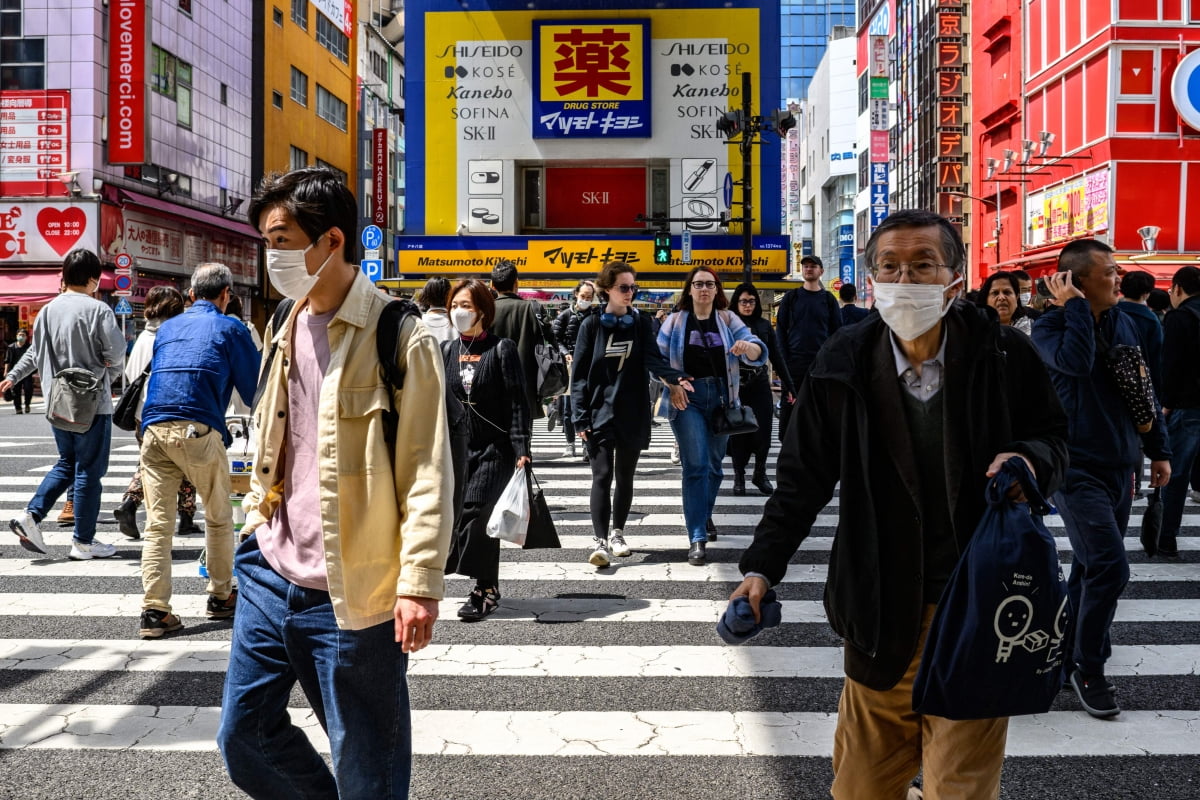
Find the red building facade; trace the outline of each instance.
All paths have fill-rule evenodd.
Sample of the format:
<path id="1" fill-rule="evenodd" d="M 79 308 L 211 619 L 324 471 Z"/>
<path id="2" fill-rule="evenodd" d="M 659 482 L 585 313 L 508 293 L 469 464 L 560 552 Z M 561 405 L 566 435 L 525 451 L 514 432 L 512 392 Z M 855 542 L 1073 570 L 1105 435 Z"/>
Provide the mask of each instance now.
<path id="1" fill-rule="evenodd" d="M 1166 282 L 1180 265 L 1196 264 L 1200 249 L 1200 172 L 1200 132 L 1182 121 L 1172 100 L 1171 82 L 1180 59 L 1200 45 L 1200 0 L 1009 0 L 971 4 L 972 37 L 971 94 L 974 157 L 970 160 L 973 176 L 967 232 L 975 284 L 998 268 L 1043 272 L 1053 269 L 1058 251 L 1071 239 L 1098 238 L 1113 246 L 1124 268 L 1145 269 Z M 1158 228 L 1153 245 L 1143 239 L 1146 227 Z"/>

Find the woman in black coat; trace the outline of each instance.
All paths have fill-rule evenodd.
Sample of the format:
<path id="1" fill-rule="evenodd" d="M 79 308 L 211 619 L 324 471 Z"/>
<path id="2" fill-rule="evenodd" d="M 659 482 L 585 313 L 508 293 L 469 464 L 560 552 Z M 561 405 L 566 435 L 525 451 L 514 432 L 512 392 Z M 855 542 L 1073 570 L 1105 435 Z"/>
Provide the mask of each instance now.
<path id="1" fill-rule="evenodd" d="M 631 552 L 622 534 L 632 501 L 633 481 L 641 451 L 650 445 L 651 422 L 647 373 L 665 381 L 679 392 L 682 373 L 672 368 L 657 347 L 649 315 L 640 314 L 632 305 L 637 291 L 635 268 L 623 262 L 607 262 L 596 281 L 603 304 L 599 313 L 585 316 L 575 343 L 575 360 L 570 388 L 576 428 L 586 447 L 593 475 L 590 502 L 595 547 L 588 560 L 596 567 L 607 567 L 611 556 L 628 556 Z M 610 514 L 613 527 L 609 532 Z M 610 499 L 615 478 L 616 487 Z"/>
<path id="2" fill-rule="evenodd" d="M 751 483 L 764 495 L 770 495 L 774 488 L 766 475 L 766 464 L 769 452 L 773 414 L 773 397 L 767 367 L 750 368 L 743 365 L 741 369 L 739 395 L 742 403 L 753 410 L 759 426 L 755 433 L 730 437 L 729 450 L 734 469 L 734 495 L 745 496 L 745 471 L 752 454 L 755 462 Z M 781 389 L 787 402 L 791 403 L 795 395 L 795 388 L 780 349 L 775 332 L 767 319 L 763 318 L 758 292 L 753 285 L 743 283 L 733 291 L 732 306 L 734 311 L 755 336 L 767 345 L 769 360 L 780 380 Z"/>
<path id="3" fill-rule="evenodd" d="M 552 325 L 552 329 L 557 347 L 565 359 L 568 369 L 572 368 L 574 351 L 579 329 L 584 318 L 596 311 L 596 287 L 591 281 L 581 280 L 574 289 L 572 305 L 560 313 Z M 557 403 L 566 441 L 562 457 L 573 458 L 577 456 L 575 444 L 576 435 L 573 419 L 570 395 L 569 391 L 559 396 Z"/>
<path id="4" fill-rule="evenodd" d="M 449 317 L 460 336 L 441 345 L 449 390 L 464 404 L 469 433 L 462 512 L 455 526 L 446 572 L 462 574 L 476 579 L 476 586 L 456 614 L 465 621 L 478 621 L 494 612 L 499 604 L 498 576 L 500 541 L 487 535 L 486 526 L 495 505 L 516 468 L 530 463 L 531 418 L 524 390 L 524 377 L 514 342 L 487 333 L 496 311 L 490 290 L 482 281 L 472 279 L 459 282 L 450 293 Z"/>

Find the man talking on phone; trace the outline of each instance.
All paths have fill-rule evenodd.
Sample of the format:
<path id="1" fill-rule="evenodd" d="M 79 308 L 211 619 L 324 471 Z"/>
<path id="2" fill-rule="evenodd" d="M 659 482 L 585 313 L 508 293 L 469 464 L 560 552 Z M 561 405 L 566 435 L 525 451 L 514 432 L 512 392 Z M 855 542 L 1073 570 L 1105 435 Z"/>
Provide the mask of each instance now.
<path id="1" fill-rule="evenodd" d="M 1047 367 L 1068 419 L 1069 464 L 1062 486 L 1054 497 L 1074 553 L 1068 585 L 1075 616 L 1073 656 L 1075 667 L 1068 678 L 1085 711 L 1098 719 L 1119 715 L 1113 687 L 1103 672 L 1112 651 L 1109 633 L 1117 605 L 1130 574 L 1124 539 L 1132 502 L 1132 477 L 1142 464 L 1139 433 L 1109 370 L 1106 354 L 1110 346 L 1141 344 L 1133 321 L 1118 307 L 1120 274 L 1110 247 L 1096 240 L 1079 240 L 1066 245 L 1059 255 L 1058 272 L 1043 279 L 1056 304 L 1034 323 L 1031 336 Z M 1151 430 L 1141 436 L 1141 445 L 1152 461 L 1150 487 L 1165 486 L 1170 476 L 1170 455 L 1162 415 L 1158 410 Z"/>

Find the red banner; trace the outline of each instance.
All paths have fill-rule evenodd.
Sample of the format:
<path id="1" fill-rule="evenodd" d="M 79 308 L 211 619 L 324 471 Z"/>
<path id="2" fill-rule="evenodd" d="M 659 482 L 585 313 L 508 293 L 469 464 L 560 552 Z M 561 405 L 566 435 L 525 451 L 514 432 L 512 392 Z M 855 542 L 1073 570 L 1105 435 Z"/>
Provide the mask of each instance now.
<path id="1" fill-rule="evenodd" d="M 70 169 L 70 90 L 26 91 L 17 90 L 0 92 L 0 196 L 63 196 L 67 191 L 59 176 Z"/>
<path id="2" fill-rule="evenodd" d="M 646 170 L 641 167 L 613 167 L 555 167 L 545 169 L 546 228 L 559 230 L 576 228 L 607 229 L 635 228 L 640 226 L 635 220 L 637 215 L 647 213 L 646 183 Z"/>
<path id="3" fill-rule="evenodd" d="M 108 108 L 108 162 L 112 164 L 143 164 L 149 161 L 147 134 L 148 106 L 147 68 L 149 37 L 149 19 L 145 0 L 110 0 Z"/>
<path id="4" fill-rule="evenodd" d="M 373 223 L 385 230 L 388 226 L 388 128 L 374 128 L 372 141 L 373 161 Z"/>

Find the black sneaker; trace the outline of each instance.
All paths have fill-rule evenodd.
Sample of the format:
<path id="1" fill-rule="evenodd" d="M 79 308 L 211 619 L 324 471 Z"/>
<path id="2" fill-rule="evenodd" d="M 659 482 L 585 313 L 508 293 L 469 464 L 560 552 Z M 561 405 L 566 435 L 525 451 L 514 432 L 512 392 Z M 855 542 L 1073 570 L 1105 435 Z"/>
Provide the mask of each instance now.
<path id="1" fill-rule="evenodd" d="M 717 529 L 711 517 L 706 519 L 706 531 L 707 541 L 712 542 L 717 541 L 718 537 Z"/>
<path id="2" fill-rule="evenodd" d="M 457 612 L 457 616 L 464 621 L 478 621 L 495 612 L 499 605 L 500 595 L 497 588 L 483 589 L 477 586 L 468 597 L 466 601 Z"/>
<path id="3" fill-rule="evenodd" d="M 1103 675 L 1087 676 L 1081 670 L 1077 669 L 1071 673 L 1070 682 L 1084 710 L 1092 716 L 1099 719 L 1106 719 L 1119 715 L 1121 710 L 1115 700 L 1110 684 Z"/>
<path id="4" fill-rule="evenodd" d="M 177 616 L 168 612 L 155 609 L 145 609 L 141 614 L 139 636 L 144 639 L 152 639 L 161 638 L 164 634 L 182 630 L 183 624 Z"/>
<path id="5" fill-rule="evenodd" d="M 233 590 L 227 599 L 223 600 L 218 599 L 215 595 L 209 595 L 206 605 L 206 617 L 210 619 L 225 619 L 233 617 L 235 612 L 237 597 L 237 590 Z"/>
<path id="6" fill-rule="evenodd" d="M 141 539 L 140 532 L 137 527 L 136 520 L 137 502 L 133 500 L 125 500 L 116 508 L 111 511 L 117 521 L 120 532 L 125 536 L 133 540 Z"/>

